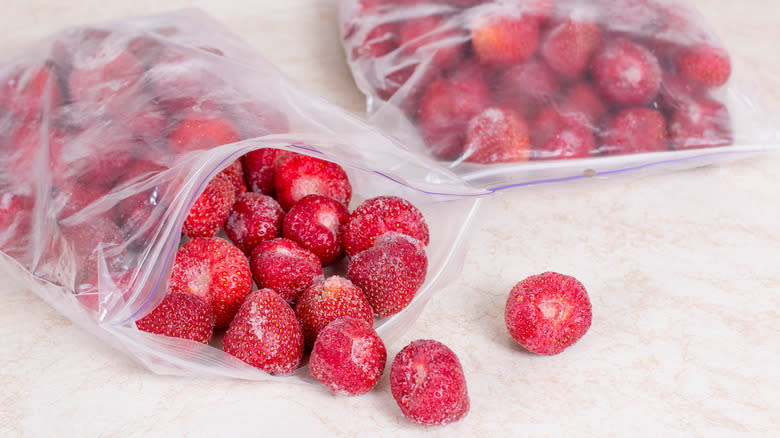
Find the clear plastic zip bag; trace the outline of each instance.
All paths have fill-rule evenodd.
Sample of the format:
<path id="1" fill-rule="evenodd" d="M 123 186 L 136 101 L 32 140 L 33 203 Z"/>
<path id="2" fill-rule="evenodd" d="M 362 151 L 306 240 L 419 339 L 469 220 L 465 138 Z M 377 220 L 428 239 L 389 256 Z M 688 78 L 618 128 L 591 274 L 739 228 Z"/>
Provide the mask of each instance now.
<path id="1" fill-rule="evenodd" d="M 339 0 L 340 29 L 346 57 L 358 87 L 366 95 L 370 122 L 399 138 L 410 151 L 438 160 L 475 186 L 490 190 L 619 173 L 629 174 L 664 169 L 684 169 L 776 149 L 778 134 L 772 117 L 749 75 L 698 13 L 684 3 L 661 0 L 588 1 L 576 0 Z"/>
<path id="2" fill-rule="evenodd" d="M 376 330 L 388 343 L 413 322 L 430 296 L 455 278 L 463 257 L 469 228 L 484 190 L 474 189 L 445 168 L 407 152 L 377 130 L 322 99 L 307 94 L 215 21 L 195 9 L 66 30 L 1 60 L 0 121 L 0 245 L 3 269 L 76 323 L 158 373 L 182 375 L 216 375 L 252 379 L 271 377 L 220 350 L 218 335 L 208 344 L 139 331 L 135 323 L 163 300 L 176 253 L 183 240 L 181 229 L 190 208 L 211 179 L 249 152 L 263 148 L 283 149 L 333 162 L 343 166 L 354 188 L 350 210 L 367 198 L 392 194 L 407 199 L 421 210 L 430 228 L 427 278 L 410 305 L 397 314 L 375 321 Z"/>

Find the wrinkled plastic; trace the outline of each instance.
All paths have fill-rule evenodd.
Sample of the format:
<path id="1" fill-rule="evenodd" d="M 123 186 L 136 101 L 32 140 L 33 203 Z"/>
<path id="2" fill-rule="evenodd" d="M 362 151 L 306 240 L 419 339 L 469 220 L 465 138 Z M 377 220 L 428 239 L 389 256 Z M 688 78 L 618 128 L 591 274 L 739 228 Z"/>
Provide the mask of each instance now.
<path id="1" fill-rule="evenodd" d="M 683 169 L 775 149 L 780 137 L 759 91 L 734 56 L 692 7 L 669 0 L 585 1 L 581 0 L 339 0 L 340 29 L 346 57 L 358 87 L 366 96 L 370 122 L 397 136 L 409 151 L 438 160 L 475 186 L 494 191 L 512 187 L 614 174 L 633 174 L 663 169 Z M 599 55 L 603 49 L 621 39 L 641 47 L 653 60 L 647 70 L 657 70 L 660 82 L 649 86 L 646 96 L 614 96 L 608 70 L 627 55 L 623 51 L 612 57 Z M 712 63 L 691 74 L 687 57 L 694 47 L 710 47 L 727 58 L 731 73 L 724 85 L 717 77 Z M 639 116 L 619 113 L 641 107 L 655 112 Z M 697 72 L 708 85 L 690 78 Z M 639 74 L 637 70 L 625 69 L 628 76 Z M 507 34 L 515 35 L 515 41 L 501 38 Z M 664 135 L 658 142 L 647 139 Z"/>
<path id="2" fill-rule="evenodd" d="M 0 127 L 0 241 L 2 268 L 66 316 L 157 373 L 181 375 L 216 375 L 261 380 L 270 376 L 221 351 L 218 338 L 209 345 L 142 332 L 134 325 L 163 299 L 176 251 L 182 242 L 181 229 L 189 208 L 211 178 L 249 151 L 267 147 L 286 149 L 335 162 L 345 168 L 353 187 L 352 209 L 365 199 L 385 194 L 405 197 L 424 213 L 431 231 L 428 278 L 409 307 L 394 316 L 376 320 L 376 330 L 389 343 L 415 320 L 427 300 L 457 275 L 480 194 L 449 171 L 400 148 L 374 128 L 325 101 L 307 94 L 215 21 L 195 9 L 168 14 L 68 29 L 0 61 Z M 241 140 L 177 151 L 171 148 L 170 132 L 179 120 L 194 115 L 229 120 L 241 130 Z M 307 379 L 299 369 L 297 378 Z"/>

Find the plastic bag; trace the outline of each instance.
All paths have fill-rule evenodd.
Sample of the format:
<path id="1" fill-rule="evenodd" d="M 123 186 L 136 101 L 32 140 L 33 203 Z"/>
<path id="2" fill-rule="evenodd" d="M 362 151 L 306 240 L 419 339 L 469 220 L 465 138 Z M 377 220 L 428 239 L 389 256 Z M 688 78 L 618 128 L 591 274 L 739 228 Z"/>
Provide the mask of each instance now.
<path id="1" fill-rule="evenodd" d="M 345 168 L 353 186 L 352 208 L 365 199 L 381 195 L 401 195 L 423 211 L 431 231 L 428 278 L 409 307 L 396 315 L 376 321 L 376 329 L 389 343 L 418 315 L 428 298 L 455 277 L 463 256 L 466 232 L 479 204 L 478 193 L 452 173 L 397 147 L 389 138 L 335 106 L 307 94 L 212 19 L 193 9 L 168 14 L 68 29 L 0 61 L 0 103 L 0 244 L 4 268 L 69 318 L 158 373 L 184 375 L 219 375 L 255 379 L 270 377 L 220 350 L 218 339 L 210 345 L 138 331 L 134 323 L 162 301 L 189 208 L 211 178 L 251 150 L 268 147 L 285 149 L 336 162 Z M 186 140 L 188 147 L 175 151 L 172 131 L 183 119 L 199 123 L 198 135 Z M 241 131 L 239 136 L 225 136 L 226 119 Z M 87 295 L 82 287 L 96 284 Z"/>
<path id="2" fill-rule="evenodd" d="M 617 173 L 633 173 L 645 170 L 686 168 L 775 148 L 779 136 L 752 83 L 726 49 L 696 11 L 669 0 L 584 1 L 580 0 L 339 0 L 339 15 L 343 46 L 356 83 L 366 95 L 371 122 L 400 138 L 410 151 L 442 161 L 470 183 L 490 190 Z"/>

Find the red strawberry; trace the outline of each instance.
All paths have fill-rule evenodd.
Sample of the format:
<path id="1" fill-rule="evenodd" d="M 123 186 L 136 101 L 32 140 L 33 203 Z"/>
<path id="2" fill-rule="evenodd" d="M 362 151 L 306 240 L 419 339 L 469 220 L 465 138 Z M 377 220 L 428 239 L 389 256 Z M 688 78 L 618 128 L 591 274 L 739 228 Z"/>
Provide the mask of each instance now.
<path id="1" fill-rule="evenodd" d="M 573 118 L 590 127 L 594 128 L 598 126 L 603 118 L 608 112 L 608 108 L 593 86 L 586 82 L 580 82 L 569 89 L 560 106 L 559 112 L 565 117 Z"/>
<path id="2" fill-rule="evenodd" d="M 32 119 L 39 120 L 44 113 L 49 112 L 63 104 L 63 93 L 57 78 L 52 69 L 47 66 L 30 66 L 24 68 L 20 68 L 0 82 L 0 107 L 5 111 L 9 111 L 13 117 L 21 120 Z"/>
<path id="3" fill-rule="evenodd" d="M 363 291 L 376 316 L 381 317 L 391 316 L 406 308 L 426 279 L 428 261 L 422 244 L 416 240 L 406 235 L 393 233 L 383 235 L 376 240 L 374 246 L 359 253 L 350 259 L 347 271 L 348 278 Z"/>
<path id="4" fill-rule="evenodd" d="M 446 424 L 460 420 L 469 412 L 470 404 L 466 382 L 461 364 L 454 352 L 443 344 L 434 340 L 416 340 L 402 349 L 393 360 L 390 372 L 390 382 L 392 395 L 406 418 L 416 424 L 429 426 Z"/>
<path id="5" fill-rule="evenodd" d="M 136 193 L 118 201 L 114 211 L 114 216 L 117 223 L 121 228 L 128 241 L 137 240 L 142 244 L 150 240 L 156 230 L 155 226 L 159 220 L 164 210 L 163 198 L 166 187 L 165 182 L 149 187 L 149 181 L 167 168 L 147 159 L 139 159 L 133 165 L 122 177 L 121 184 L 131 184 L 137 187 Z"/>
<path id="6" fill-rule="evenodd" d="M 602 143 L 601 150 L 609 154 L 627 154 L 668 150 L 669 142 L 667 134 L 667 125 L 665 117 L 658 111 L 648 108 L 628 108 L 617 113 L 607 126 L 602 136 Z"/>
<path id="7" fill-rule="evenodd" d="M 268 289 L 261 289 L 249 295 L 232 321 L 223 341 L 223 350 L 249 364 L 273 375 L 292 375 L 301 363 L 304 350 L 304 339 L 301 332 L 301 327 L 291 307 L 275 291 Z"/>
<path id="8" fill-rule="evenodd" d="M 288 210 L 297 202 L 308 195 L 314 194 L 329 197 L 348 207 L 351 198 L 352 190 L 347 174 L 342 167 L 335 163 L 304 155 L 299 154 L 283 162 L 277 170 L 274 181 L 276 197 L 283 209 Z"/>
<path id="9" fill-rule="evenodd" d="M 546 25 L 553 16 L 555 11 L 555 5 L 553 0 L 526 0 L 519 6 L 524 9 L 522 10 L 538 21 L 540 26 Z"/>
<path id="10" fill-rule="evenodd" d="M 227 237 L 240 249 L 246 254 L 250 254 L 254 248 L 259 242 L 276 238 L 280 236 L 284 212 L 275 199 L 258 193 L 248 192 L 238 196 L 230 211 L 224 226 Z"/>
<path id="11" fill-rule="evenodd" d="M 558 159 L 585 158 L 594 155 L 596 151 L 595 138 L 593 131 L 588 127 L 579 123 L 566 123 L 563 127 L 553 132 L 541 148 L 535 151 L 538 157 L 545 159 Z"/>
<path id="12" fill-rule="evenodd" d="M 591 67 L 594 84 L 603 97 L 612 103 L 627 106 L 638 106 L 647 104 L 655 98 L 659 91 L 661 79 L 661 68 L 657 59 L 650 51 L 643 46 L 624 38 L 617 38 L 606 43 L 594 55 Z"/>
<path id="13" fill-rule="evenodd" d="M 243 168 L 243 157 L 242 157 L 232 162 L 234 163 L 227 167 L 219 174 L 228 180 L 232 184 L 235 189 L 235 195 L 237 196 L 248 191 L 248 187 L 245 180 Z"/>
<path id="14" fill-rule="evenodd" d="M 594 22 L 570 20 L 562 22 L 552 28 L 543 41 L 541 48 L 541 55 L 547 63 L 563 80 L 572 81 L 583 76 L 593 54 L 601 45 L 602 37 L 600 27 Z"/>
<path id="15" fill-rule="evenodd" d="M 369 392 L 377 383 L 384 371 L 387 356 L 384 344 L 373 328 L 371 324 L 359 318 L 344 316 L 333 321 L 320 331 L 314 344 L 309 361 L 310 371 L 315 378 L 336 393 L 344 395 L 357 395 Z"/>
<path id="16" fill-rule="evenodd" d="M 223 226 L 235 201 L 235 188 L 229 180 L 219 175 L 207 183 L 204 190 L 193 203 L 184 222 L 182 232 L 189 237 L 213 237 Z"/>
<path id="17" fill-rule="evenodd" d="M 251 273 L 259 288 L 270 288 L 278 293 L 291 305 L 295 305 L 300 295 L 315 282 L 323 279 L 323 273 L 320 261 L 313 253 L 300 247 L 294 242 L 287 239 L 281 238 L 259 242 L 251 253 L 250 262 Z"/>
<path id="18" fill-rule="evenodd" d="M 195 238 L 181 246 L 177 252 L 168 288 L 172 292 L 188 293 L 202 297 L 210 304 L 214 315 L 216 328 L 226 327 L 251 290 L 252 283 L 248 260 L 240 250 L 223 239 L 213 238 Z"/>
<path id="19" fill-rule="evenodd" d="M 535 115 L 540 106 L 552 103 L 558 91 L 559 86 L 554 73 L 545 63 L 537 59 L 533 59 L 522 64 L 510 67 L 503 71 L 498 81 L 496 96 L 502 105 L 513 108 L 525 117 Z"/>
<path id="20" fill-rule="evenodd" d="M 380 24 L 368 31 L 362 42 L 354 47 L 352 51 L 352 59 L 361 59 L 365 58 L 370 59 L 379 58 L 384 56 L 395 50 L 398 46 L 398 31 L 397 24 L 392 22 Z"/>
<path id="21" fill-rule="evenodd" d="M 411 19 L 402 24 L 399 31 L 399 40 L 402 51 L 406 56 L 421 56 L 426 58 L 431 57 L 433 64 L 437 69 L 444 70 L 456 64 L 462 56 L 464 49 L 464 43 L 467 39 L 452 23 L 453 18 L 448 16 L 429 15 Z"/>
<path id="22" fill-rule="evenodd" d="M 340 317 L 351 316 L 364 321 L 373 326 L 373 312 L 361 289 L 348 280 L 337 275 L 314 283 L 302 293 L 297 302 L 295 309 L 295 313 L 300 323 L 307 347 L 311 347 L 316 339 L 319 332 L 331 322 Z"/>
<path id="23" fill-rule="evenodd" d="M 283 162 L 297 154 L 285 150 L 269 148 L 264 148 L 247 153 L 244 158 L 244 171 L 248 184 L 249 190 L 271 196 L 275 196 L 274 184 L 275 176 L 278 168 Z"/>
<path id="24" fill-rule="evenodd" d="M 539 20 L 529 15 L 519 15 L 505 7 L 492 4 L 480 9 L 473 21 L 471 28 L 472 47 L 477 58 L 484 64 L 496 66 L 504 66 L 522 62 L 530 58 L 536 51 L 539 38 Z"/>
<path id="25" fill-rule="evenodd" d="M 731 74 L 731 65 L 728 53 L 725 49 L 716 46 L 704 44 L 700 44 L 688 48 L 681 53 L 677 63 L 677 68 L 681 75 L 689 79 L 708 87 L 719 87 L 725 84 L 728 80 Z"/>
<path id="26" fill-rule="evenodd" d="M 525 161 L 530 158 L 530 145 L 529 128 L 524 118 L 517 112 L 509 108 L 489 107 L 470 120 L 467 128 L 466 141 L 464 147 L 463 156 L 467 162 L 484 164 Z"/>
<path id="27" fill-rule="evenodd" d="M 168 148 L 173 152 L 181 154 L 197 150 L 210 149 L 215 147 L 240 141 L 241 137 L 237 127 L 231 122 L 217 115 L 202 113 L 192 113 L 186 118 L 180 121 L 173 129 L 168 138 Z"/>
<path id="28" fill-rule="evenodd" d="M 150 145 L 155 145 L 159 142 L 163 141 L 166 137 L 169 122 L 169 118 L 166 112 L 157 105 L 150 101 L 145 101 L 146 97 L 139 97 L 136 98 L 144 102 L 133 102 L 139 104 L 125 107 L 111 115 L 112 119 L 115 123 L 120 123 L 127 127 L 133 137 Z"/>
<path id="29" fill-rule="evenodd" d="M 673 149 L 689 149 L 724 146 L 733 143 L 733 136 L 730 115 L 725 105 L 710 98 L 705 97 L 688 103 L 679 107 L 672 115 L 669 122 L 669 133 Z"/>
<path id="30" fill-rule="evenodd" d="M 283 236 L 297 243 L 302 247 L 314 252 L 324 267 L 339 260 L 342 254 L 343 228 L 349 218 L 349 213 L 345 206 L 329 197 L 317 195 L 308 195 L 296 203 L 284 218 L 283 223 Z"/>
<path id="31" fill-rule="evenodd" d="M 579 340 L 590 328 L 592 316 L 592 307 L 585 287 L 576 278 L 552 272 L 548 272 L 527 278 L 514 286 L 507 300 L 505 310 L 505 321 L 510 334 L 524 348 L 534 353 L 548 355 L 558 354 Z"/>
<path id="32" fill-rule="evenodd" d="M 201 297 L 190 294 L 173 292 L 167 295 L 157 307 L 144 317 L 137 321 L 136 325 L 139 330 L 171 337 L 187 339 L 207 344 L 210 340 L 214 329 L 214 317 L 207 302 Z"/>
<path id="33" fill-rule="evenodd" d="M 490 97 L 490 91 L 485 80 L 484 73 L 479 66 L 472 64 L 467 64 L 458 69 L 451 77 L 438 79 L 430 84 L 421 98 L 417 115 L 417 121 L 423 138 L 436 157 L 447 159 L 453 159 L 459 156 L 462 151 L 466 125 L 470 119 L 488 105 Z"/>
<path id="34" fill-rule="evenodd" d="M 131 101 L 139 94 L 143 86 L 142 80 L 145 70 L 141 61 L 130 53 L 109 45 L 104 45 L 93 51 L 81 51 L 73 58 L 73 69 L 70 74 L 69 83 L 70 98 L 74 101 L 101 105 L 105 104 L 109 108 L 118 110 Z"/>
<path id="35" fill-rule="evenodd" d="M 420 210 L 409 202 L 401 198 L 393 196 L 379 196 L 365 201 L 352 212 L 344 229 L 344 249 L 347 255 L 351 257 L 373 246 L 377 238 L 388 233 L 400 233 L 410 236 L 427 246 L 430 240 L 428 226 Z"/>

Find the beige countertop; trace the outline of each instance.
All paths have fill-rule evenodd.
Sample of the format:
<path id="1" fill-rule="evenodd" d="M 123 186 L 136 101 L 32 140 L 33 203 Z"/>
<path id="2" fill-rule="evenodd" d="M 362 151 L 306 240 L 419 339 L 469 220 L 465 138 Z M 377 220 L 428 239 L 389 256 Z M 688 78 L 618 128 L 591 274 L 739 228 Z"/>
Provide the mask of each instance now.
<path id="1" fill-rule="evenodd" d="M 405 421 L 392 398 L 386 374 L 371 394 L 348 398 L 334 396 L 322 386 L 282 378 L 269 382 L 157 376 L 70 322 L 29 291 L 0 278 L 0 436 L 276 436 L 436 435 L 440 436 L 780 436 L 780 202 L 780 156 L 766 155 L 743 161 L 682 172 L 570 182 L 518 189 L 485 201 L 460 278 L 433 297 L 419 318 L 400 339 L 387 346 L 390 358 L 413 338 L 439 339 L 459 354 L 470 387 L 471 411 L 464 420 L 442 428 L 423 429 Z M 157 1 L 75 0 L 69 2 L 9 0 L 0 15 L 0 55 L 20 48 L 65 26 L 198 5 L 240 35 L 303 87 L 361 115 L 364 101 L 351 80 L 338 43 L 333 3 L 329 0 L 170 1 L 159 7 Z M 503 305 L 512 286 L 523 277 L 552 269 L 579 277 L 589 290 L 594 310 L 593 326 L 581 341 L 558 357 L 528 355 L 509 338 L 503 323 Z M 734 2 L 698 0 L 698 4 L 744 68 L 749 68 L 771 102 L 780 102 L 780 83 L 777 79 L 780 3 L 757 0 Z"/>

